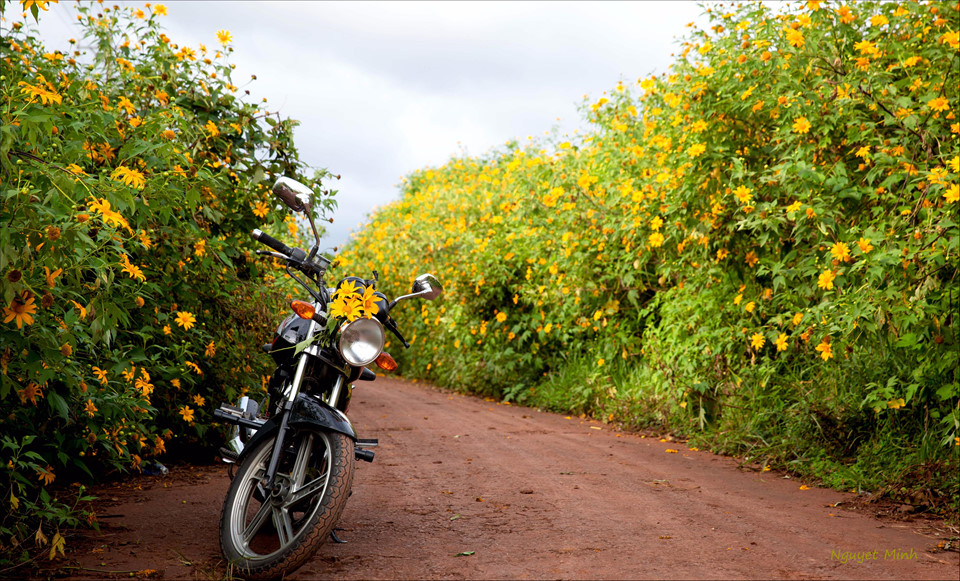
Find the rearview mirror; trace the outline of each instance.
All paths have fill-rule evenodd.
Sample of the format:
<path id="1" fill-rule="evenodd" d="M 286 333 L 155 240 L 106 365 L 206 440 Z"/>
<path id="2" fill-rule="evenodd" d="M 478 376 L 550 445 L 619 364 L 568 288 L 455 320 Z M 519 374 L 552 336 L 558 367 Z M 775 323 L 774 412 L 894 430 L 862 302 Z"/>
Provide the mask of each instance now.
<path id="1" fill-rule="evenodd" d="M 439 281 L 431 274 L 423 274 L 416 278 L 411 291 L 420 298 L 428 300 L 434 300 L 441 296 L 443 289 Z"/>
<path id="2" fill-rule="evenodd" d="M 287 177 L 279 177 L 273 185 L 272 192 L 292 210 L 298 212 L 308 212 L 311 204 L 313 193 L 311 189 L 303 184 Z"/>
<path id="3" fill-rule="evenodd" d="M 398 302 L 413 298 L 422 298 L 428 300 L 434 300 L 440 297 L 443 291 L 442 284 L 431 274 L 422 274 L 415 279 L 412 290 L 412 294 L 401 296 L 394 299 L 388 306 L 388 313 Z"/>

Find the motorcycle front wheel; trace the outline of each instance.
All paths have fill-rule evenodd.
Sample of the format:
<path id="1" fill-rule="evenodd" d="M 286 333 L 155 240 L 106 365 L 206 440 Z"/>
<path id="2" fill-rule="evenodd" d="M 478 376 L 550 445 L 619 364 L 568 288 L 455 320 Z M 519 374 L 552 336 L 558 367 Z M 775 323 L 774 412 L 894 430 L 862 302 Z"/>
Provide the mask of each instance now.
<path id="1" fill-rule="evenodd" d="M 342 434 L 309 429 L 292 431 L 289 435 L 278 467 L 276 481 L 280 485 L 270 493 L 265 489 L 267 468 L 276 438 L 268 439 L 250 452 L 241 464 L 230 485 L 221 514 L 220 531 L 221 549 L 228 562 L 235 566 L 243 577 L 252 580 L 274 579 L 290 573 L 304 564 L 315 552 L 331 532 L 341 515 L 350 492 L 354 465 L 354 441 Z"/>

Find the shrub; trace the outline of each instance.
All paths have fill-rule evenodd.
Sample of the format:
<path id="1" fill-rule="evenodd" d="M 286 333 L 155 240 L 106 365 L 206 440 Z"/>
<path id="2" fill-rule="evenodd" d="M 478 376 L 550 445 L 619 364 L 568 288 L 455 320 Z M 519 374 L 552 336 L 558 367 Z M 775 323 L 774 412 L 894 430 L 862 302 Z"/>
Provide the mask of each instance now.
<path id="1" fill-rule="evenodd" d="M 36 530 L 51 532 L 62 521 L 44 515 L 44 506 L 72 514 L 46 491 L 53 484 L 108 468 L 138 470 L 145 459 L 163 454 L 168 447 L 203 442 L 215 405 L 245 393 L 260 393 L 269 362 L 257 350 L 286 290 L 254 258 L 248 232 L 255 227 L 281 229 L 288 239 L 297 235 L 298 225 L 271 200 L 268 179 L 285 174 L 317 187 L 325 171 L 308 172 L 293 143 L 294 121 L 267 112 L 264 105 L 247 101 L 231 80 L 230 32 L 220 30 L 218 48 L 176 46 L 162 31 L 159 21 L 167 9 L 159 3 L 145 9 L 80 5 L 76 14 L 93 52 L 47 52 L 30 27 L 18 19 L 21 4 L 0 3 L 5 23 L 0 45 L 2 128 L 0 135 L 0 267 L 3 315 L 0 327 L 0 397 L 6 411 L 0 421 L 2 440 L 0 544 L 16 547 Z M 335 205 L 329 191 L 317 205 L 326 213 Z M 25 2 L 36 18 L 43 3 Z"/>
<path id="2" fill-rule="evenodd" d="M 711 28 L 690 32 L 668 74 L 638 80 L 639 91 L 623 83 L 582 109 L 593 129 L 581 139 L 506 146 L 479 158 L 452 158 L 445 166 L 415 171 L 404 182 L 401 200 L 378 211 L 338 260 L 351 271 L 392 260 L 384 279 L 398 284 L 416 274 L 412 269 L 433 270 L 447 286 L 447 301 L 423 305 L 410 330 L 415 348 L 400 357 L 404 373 L 483 393 L 544 403 L 536 394 L 554 393 L 565 375 L 576 379 L 562 400 L 588 412 L 607 411 L 621 396 L 582 385 L 584 360 L 617 381 L 637 401 L 620 414 L 705 439 L 732 452 L 760 448 L 777 460 L 803 462 L 813 449 L 839 466 L 896 434 L 898 445 L 887 460 L 897 467 L 955 460 L 960 431 L 958 387 L 958 103 L 958 6 L 954 3 L 858 3 L 850 6 L 810 2 L 800 8 L 777 12 L 762 4 L 710 5 Z M 874 462 L 870 482 L 885 477 Z"/>

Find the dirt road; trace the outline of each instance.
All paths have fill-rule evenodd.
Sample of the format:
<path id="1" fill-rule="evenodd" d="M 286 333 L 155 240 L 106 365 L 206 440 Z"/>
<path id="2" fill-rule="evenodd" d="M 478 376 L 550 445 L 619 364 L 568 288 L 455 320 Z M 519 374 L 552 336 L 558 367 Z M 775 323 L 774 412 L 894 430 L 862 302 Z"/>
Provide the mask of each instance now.
<path id="1" fill-rule="evenodd" d="M 406 381 L 379 378 L 374 383 L 357 385 L 350 412 L 360 437 L 379 437 L 374 464 L 359 463 L 352 495 L 341 522 L 344 545 L 329 543 L 290 579 L 550 579 L 733 578 L 958 579 L 958 553 L 935 550 L 940 535 L 931 523 L 878 520 L 863 510 L 852 510 L 853 495 L 815 488 L 801 489 L 801 483 L 773 472 L 738 471 L 734 460 L 690 449 L 681 444 L 619 432 L 602 424 L 434 390 Z M 107 503 L 102 509 L 103 532 L 72 540 L 64 572 L 78 579 L 138 576 L 173 578 L 222 578 L 227 574 L 219 554 L 217 525 L 228 480 L 223 467 L 182 468 L 165 477 L 144 477 L 96 491 Z"/>

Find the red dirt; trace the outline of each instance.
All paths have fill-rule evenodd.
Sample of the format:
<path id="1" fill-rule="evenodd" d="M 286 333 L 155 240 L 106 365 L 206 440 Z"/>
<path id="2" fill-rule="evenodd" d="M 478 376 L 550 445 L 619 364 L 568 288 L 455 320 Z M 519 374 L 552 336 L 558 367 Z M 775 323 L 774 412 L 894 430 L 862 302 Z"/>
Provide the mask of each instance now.
<path id="1" fill-rule="evenodd" d="M 957 535 L 938 521 L 909 516 L 907 521 L 876 518 L 858 506 L 856 496 L 819 488 L 801 489 L 802 482 L 776 473 L 739 471 L 735 460 L 616 430 L 608 425 L 439 391 L 416 383 L 382 378 L 357 385 L 350 414 L 360 436 L 380 439 L 373 464 L 359 462 L 352 495 L 339 525 L 346 544 L 328 543 L 290 579 L 546 579 L 731 578 L 958 579 L 960 555 L 936 549 L 941 537 Z M 143 576 L 174 579 L 221 579 L 229 576 L 219 552 L 217 522 L 229 479 L 224 466 L 176 467 L 166 477 L 133 477 L 121 484 L 96 487 L 102 530 L 71 539 L 59 569 L 44 573 L 74 579 Z M 861 560 L 839 561 L 843 553 L 861 554 Z"/>

